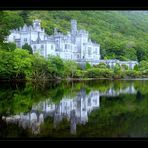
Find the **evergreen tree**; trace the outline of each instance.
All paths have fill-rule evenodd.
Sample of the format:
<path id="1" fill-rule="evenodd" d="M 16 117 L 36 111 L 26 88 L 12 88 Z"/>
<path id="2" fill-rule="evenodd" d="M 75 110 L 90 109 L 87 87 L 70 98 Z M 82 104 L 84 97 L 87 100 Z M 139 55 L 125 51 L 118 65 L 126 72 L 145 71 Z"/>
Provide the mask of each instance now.
<path id="1" fill-rule="evenodd" d="M 30 54 L 33 54 L 32 47 L 26 43 L 22 46 L 22 49 L 28 50 Z"/>

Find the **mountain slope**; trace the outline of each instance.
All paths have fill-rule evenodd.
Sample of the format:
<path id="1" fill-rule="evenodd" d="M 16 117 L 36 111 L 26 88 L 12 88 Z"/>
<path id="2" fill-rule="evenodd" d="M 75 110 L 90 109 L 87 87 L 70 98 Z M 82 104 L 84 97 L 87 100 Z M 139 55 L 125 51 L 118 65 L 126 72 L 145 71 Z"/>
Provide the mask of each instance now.
<path id="1" fill-rule="evenodd" d="M 61 32 L 65 33 L 70 30 L 70 19 L 76 19 L 78 23 L 78 29 L 86 29 L 90 34 L 90 38 L 101 45 L 101 52 L 102 58 L 109 59 L 116 58 L 122 60 L 136 60 L 140 61 L 143 60 L 147 60 L 148 54 L 148 11 L 17 11 L 18 14 L 23 18 L 25 23 L 31 24 L 33 19 L 41 19 L 42 23 L 42 26 L 48 34 L 52 34 L 54 27 L 58 28 Z"/>

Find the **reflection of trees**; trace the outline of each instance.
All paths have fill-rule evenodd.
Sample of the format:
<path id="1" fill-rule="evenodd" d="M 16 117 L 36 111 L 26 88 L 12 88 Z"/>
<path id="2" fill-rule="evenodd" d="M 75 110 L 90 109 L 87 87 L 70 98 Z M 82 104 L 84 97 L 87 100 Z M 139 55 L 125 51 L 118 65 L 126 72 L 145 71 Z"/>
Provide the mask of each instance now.
<path id="1" fill-rule="evenodd" d="M 131 116 L 135 114 L 140 117 L 143 112 L 146 116 L 148 112 L 147 106 L 148 102 L 146 98 L 147 90 L 146 92 L 147 87 L 146 82 L 136 81 L 119 81 L 101 80 L 98 81 L 94 81 L 72 82 L 52 83 L 44 84 L 42 88 L 41 85 L 34 85 L 27 83 L 19 88 L 19 85 L 11 87 L 5 87 L 0 89 L 0 114 L 4 115 L 16 114 L 22 112 L 29 112 L 33 105 L 37 105 L 40 102 L 44 102 L 46 98 L 46 101 L 52 102 L 58 106 L 59 102 L 64 98 L 71 99 L 77 96 L 80 92 L 80 90 L 84 90 L 87 96 L 91 91 L 95 91 L 100 93 L 106 94 L 111 87 L 114 90 L 115 87 L 119 90 L 123 90 L 128 87 L 134 85 L 138 91 L 137 94 L 137 98 L 142 98 L 142 100 L 138 102 L 135 95 L 127 94 L 117 96 L 119 97 L 114 97 L 114 99 L 108 99 L 102 96 L 101 103 L 102 108 L 98 111 L 91 113 L 89 121 L 86 126 L 90 128 L 85 129 L 80 125 L 78 123 L 78 136 L 83 131 L 89 132 L 94 131 L 96 127 L 91 127 L 95 121 L 98 131 L 102 132 L 101 127 L 104 123 L 104 122 L 114 126 L 118 124 L 114 123 L 122 116 L 128 116 L 128 112 Z M 121 132 L 128 130 L 129 125 L 127 124 L 134 121 L 123 121 L 123 127 L 121 124 L 121 130 L 117 129 Z M 56 132 L 61 128 L 64 130 L 66 126 L 68 129 L 69 125 L 68 122 L 65 122 L 61 121 L 58 126 L 58 129 L 55 129 Z M 108 131 L 109 136 L 113 131 L 110 130 L 109 125 L 106 124 L 104 128 L 105 132 L 104 133 Z M 42 125 L 42 132 L 46 132 L 44 125 Z M 50 128 L 54 128 L 52 124 L 50 124 Z M 73 129 L 75 129 L 75 124 L 73 124 Z M 75 119 L 70 122 L 74 123 Z M 70 131 L 75 133 L 75 130 Z M 45 122 L 46 125 L 50 123 Z M 78 102 L 77 105 L 81 105 Z M 81 91 L 81 95 L 82 93 L 84 91 Z M 100 134 L 97 132 L 98 136 Z M 143 90 L 141 94 L 141 90 Z M 88 101 L 89 104 L 89 98 Z M 69 130 L 66 131 L 69 132 Z M 115 131 L 114 127 L 113 128 Z"/>
<path id="2" fill-rule="evenodd" d="M 134 82 L 122 81 L 101 80 L 98 81 L 94 80 L 96 81 L 92 81 L 72 82 L 64 82 L 58 83 L 60 82 L 55 83 L 55 82 L 44 83 L 43 86 L 41 84 L 21 83 L 15 84 L 17 83 L 13 83 L 13 85 L 7 85 L 1 86 L 0 93 L 0 113 L 3 114 L 13 114 L 21 112 L 26 112 L 30 110 L 33 104 L 36 104 L 42 100 L 49 99 L 50 99 L 55 103 L 59 103 L 61 99 L 65 96 L 69 98 L 71 98 L 75 97 L 80 90 L 81 90 L 81 88 L 85 89 L 87 95 L 92 90 L 96 90 L 100 92 L 106 93 L 111 88 L 119 91 L 121 88 L 125 88 L 130 85 L 134 84 L 134 86 L 138 87 L 138 88 L 141 93 L 141 90 L 144 94 L 144 90 L 146 93 L 147 87 L 146 83 L 142 83 L 144 87 L 139 87 L 138 84 L 140 83 L 141 86 L 141 82 L 135 81 Z"/>
<path id="3" fill-rule="evenodd" d="M 144 95 L 148 94 L 148 90 L 147 92 L 148 88 L 148 81 L 143 81 L 145 80 L 142 81 L 138 80 L 134 82 L 134 87 L 138 90 Z"/>
<path id="4" fill-rule="evenodd" d="M 92 112 L 90 116 L 89 117 L 89 121 L 87 125 L 87 128 L 82 126 L 83 125 L 79 125 L 77 129 L 77 136 L 82 135 L 80 134 L 84 132 L 88 134 L 83 136 L 89 137 L 116 137 L 123 136 L 127 137 L 128 135 L 130 136 L 134 136 L 136 137 L 141 136 L 145 137 L 148 131 L 148 123 L 146 118 L 148 115 L 148 110 L 147 105 L 148 107 L 148 102 L 147 97 L 143 97 L 143 100 L 140 101 L 136 99 L 135 95 L 125 95 L 123 96 L 119 96 L 114 99 L 108 99 L 104 97 L 102 98 L 101 103 L 102 108 L 96 112 Z"/>

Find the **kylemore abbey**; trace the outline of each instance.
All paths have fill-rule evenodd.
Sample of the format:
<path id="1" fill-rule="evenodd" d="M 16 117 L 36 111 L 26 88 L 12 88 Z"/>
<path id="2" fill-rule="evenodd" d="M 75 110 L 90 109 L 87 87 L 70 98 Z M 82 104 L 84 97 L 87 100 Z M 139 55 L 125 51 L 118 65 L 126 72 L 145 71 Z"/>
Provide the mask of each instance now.
<path id="1" fill-rule="evenodd" d="M 116 62 L 117 63 L 121 65 L 124 64 L 128 66 L 129 68 L 133 69 L 136 64 L 139 62 L 135 61 L 120 61 L 116 59 L 107 60 L 103 60 L 101 59 L 100 50 L 100 45 L 91 41 L 91 39 L 89 39 L 89 33 L 85 30 L 78 30 L 77 25 L 77 21 L 75 20 L 71 20 L 71 30 L 65 35 L 60 32 L 55 28 L 54 30 L 54 34 L 52 35 L 48 35 L 46 34 L 44 29 L 41 28 L 41 21 L 39 20 L 34 20 L 33 22 L 33 26 L 29 26 L 25 25 L 21 28 L 15 30 L 11 30 L 11 34 L 7 37 L 7 41 L 10 42 L 15 42 L 17 46 L 21 48 L 24 44 L 28 44 L 32 47 L 33 53 L 38 52 L 43 56 L 46 57 L 49 55 L 58 56 L 63 59 L 68 60 L 73 60 L 79 63 L 83 63 L 87 62 L 93 65 L 97 64 L 101 62 L 105 63 L 111 67 L 115 66 Z"/>

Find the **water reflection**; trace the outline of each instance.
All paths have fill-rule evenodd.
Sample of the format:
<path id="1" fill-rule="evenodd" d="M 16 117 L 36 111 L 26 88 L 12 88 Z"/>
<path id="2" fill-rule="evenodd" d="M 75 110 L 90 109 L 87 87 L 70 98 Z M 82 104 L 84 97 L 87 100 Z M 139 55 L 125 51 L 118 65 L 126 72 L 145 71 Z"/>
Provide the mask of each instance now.
<path id="1" fill-rule="evenodd" d="M 94 110 L 99 108 L 100 106 L 100 97 L 103 96 L 110 97 L 118 96 L 121 94 L 136 94 L 137 92 L 132 82 L 127 87 L 116 90 L 114 87 L 109 87 L 109 89 L 104 92 L 103 91 L 95 90 L 92 89 L 88 94 L 85 89 L 86 88 L 81 88 L 73 98 L 69 95 L 63 97 L 58 104 L 54 103 L 51 99 L 47 99 L 43 101 L 41 101 L 37 104 L 32 106 L 32 108 L 30 112 L 26 113 L 21 113 L 17 115 L 9 116 L 5 117 L 4 115 L 2 118 L 4 120 L 8 123 L 13 123 L 17 124 L 25 129 L 30 128 L 32 129 L 32 133 L 35 134 L 39 134 L 40 132 L 40 128 L 42 123 L 44 123 L 44 119 L 47 117 L 51 117 L 55 120 L 53 120 L 54 128 L 56 128 L 61 121 L 65 118 L 70 122 L 70 130 L 71 134 L 76 134 L 77 124 L 83 124 L 85 125 L 88 121 L 88 117 L 90 113 Z"/>

